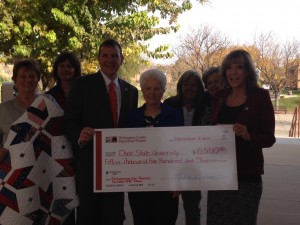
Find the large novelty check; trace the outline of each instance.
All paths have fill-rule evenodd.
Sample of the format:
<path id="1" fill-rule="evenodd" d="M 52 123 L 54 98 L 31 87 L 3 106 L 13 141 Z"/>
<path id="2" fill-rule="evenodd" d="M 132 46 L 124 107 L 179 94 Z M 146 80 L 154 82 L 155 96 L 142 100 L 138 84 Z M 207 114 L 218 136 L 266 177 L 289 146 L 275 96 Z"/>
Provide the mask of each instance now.
<path id="1" fill-rule="evenodd" d="M 169 127 L 106 129 L 96 130 L 94 141 L 94 192 L 100 192 L 136 191 L 205 190 L 237 190 L 237 184 L 236 159 L 235 144 L 235 136 L 230 125 L 223 126 L 201 126 L 179 127 Z"/>

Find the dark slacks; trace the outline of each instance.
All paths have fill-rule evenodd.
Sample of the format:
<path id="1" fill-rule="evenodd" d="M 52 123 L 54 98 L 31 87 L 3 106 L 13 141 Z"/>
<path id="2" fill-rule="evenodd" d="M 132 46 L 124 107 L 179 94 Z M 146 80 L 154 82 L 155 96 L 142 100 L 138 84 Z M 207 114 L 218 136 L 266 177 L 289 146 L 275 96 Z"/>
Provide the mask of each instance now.
<path id="1" fill-rule="evenodd" d="M 183 191 L 182 194 L 183 206 L 185 213 L 185 224 L 188 225 L 200 225 L 201 223 L 201 217 L 200 212 L 201 214 L 200 202 L 202 197 L 201 192 L 202 191 Z"/>
<path id="2" fill-rule="evenodd" d="M 80 204 L 77 210 L 77 220 L 76 225 L 100 225 L 98 224 L 105 225 L 123 225 L 123 221 L 125 220 L 124 207 L 124 193 L 90 193 L 88 199 L 86 193 L 83 199 L 79 196 L 80 200 Z"/>
<path id="3" fill-rule="evenodd" d="M 130 205 L 134 221 L 134 225 L 175 225 L 177 219 L 178 213 L 178 197 L 173 198 L 171 193 L 167 191 L 162 192 L 161 191 L 157 192 L 129 192 L 128 195 Z"/>
<path id="4" fill-rule="evenodd" d="M 67 218 L 63 224 L 64 225 L 75 225 L 75 211 L 73 210 Z"/>
<path id="5" fill-rule="evenodd" d="M 123 225 L 123 221 L 125 220 L 124 205 L 124 192 L 102 193 L 94 193 L 93 187 L 93 160 L 92 162 L 93 154 L 91 142 L 84 147 L 85 148 L 80 149 L 75 152 L 76 166 L 76 178 L 77 190 L 79 197 L 79 205 L 77 209 L 77 216 L 76 225 Z"/>

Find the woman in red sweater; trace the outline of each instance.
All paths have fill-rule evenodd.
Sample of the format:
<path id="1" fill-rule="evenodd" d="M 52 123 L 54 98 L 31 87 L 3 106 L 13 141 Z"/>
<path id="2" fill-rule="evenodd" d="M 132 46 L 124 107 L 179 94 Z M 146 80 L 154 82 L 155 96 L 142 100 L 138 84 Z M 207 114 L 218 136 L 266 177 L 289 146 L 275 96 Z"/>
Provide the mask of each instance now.
<path id="1" fill-rule="evenodd" d="M 216 95 L 214 99 L 212 113 L 212 124 L 232 124 L 235 133 L 238 181 L 238 191 L 209 191 L 208 196 L 208 208 L 207 225 L 255 225 L 262 191 L 262 180 L 261 176 L 264 172 L 264 161 L 262 149 L 270 147 L 275 143 L 275 119 L 273 106 L 268 91 L 258 87 L 257 80 L 257 74 L 250 54 L 244 50 L 234 50 L 225 57 L 221 65 L 221 76 L 227 87 Z"/>

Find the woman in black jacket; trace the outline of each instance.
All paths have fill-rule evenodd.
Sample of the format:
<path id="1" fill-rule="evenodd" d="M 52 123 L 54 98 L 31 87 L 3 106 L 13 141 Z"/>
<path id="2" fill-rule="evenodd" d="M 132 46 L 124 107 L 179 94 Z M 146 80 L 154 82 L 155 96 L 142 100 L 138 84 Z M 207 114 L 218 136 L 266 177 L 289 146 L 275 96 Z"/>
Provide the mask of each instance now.
<path id="1" fill-rule="evenodd" d="M 81 76 L 81 67 L 80 62 L 76 55 L 74 53 L 68 52 L 62 52 L 57 58 L 53 66 L 53 76 L 57 84 L 45 93 L 48 94 L 52 95 L 59 105 L 64 109 L 65 109 L 66 100 L 72 85 L 73 80 L 77 77 Z"/>
<path id="2" fill-rule="evenodd" d="M 193 70 L 188 70 L 182 74 L 177 84 L 177 92 L 176 96 L 170 97 L 163 102 L 175 108 L 181 109 L 184 116 L 184 126 L 195 126 L 197 125 L 204 107 L 203 102 L 204 89 L 201 78 L 198 72 Z M 201 191 L 183 191 L 182 194 L 183 205 L 185 212 L 185 217 L 186 225 L 200 225 L 200 211 Z"/>

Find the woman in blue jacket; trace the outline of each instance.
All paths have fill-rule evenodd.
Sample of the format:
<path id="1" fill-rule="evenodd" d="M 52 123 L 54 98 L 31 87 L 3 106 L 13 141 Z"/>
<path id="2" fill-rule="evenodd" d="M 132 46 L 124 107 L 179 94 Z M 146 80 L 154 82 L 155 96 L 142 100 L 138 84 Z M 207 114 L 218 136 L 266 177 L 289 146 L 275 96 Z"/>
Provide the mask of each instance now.
<path id="1" fill-rule="evenodd" d="M 155 69 L 150 69 L 141 74 L 140 80 L 140 84 L 144 99 L 145 99 L 145 104 L 132 112 L 129 127 L 162 127 L 183 126 L 183 116 L 180 110 L 178 110 L 161 102 L 166 86 L 166 76 L 162 71 Z M 156 191 L 152 192 L 128 192 L 129 201 L 133 215 L 134 225 L 175 225 L 178 213 L 178 198 L 179 192 L 163 191 Z"/>

